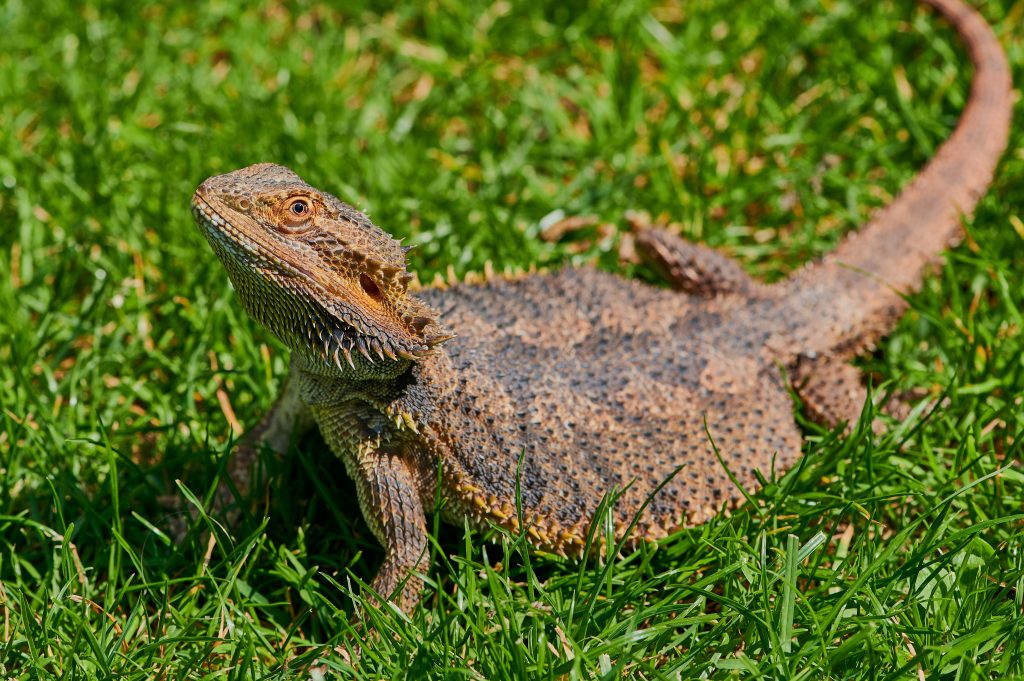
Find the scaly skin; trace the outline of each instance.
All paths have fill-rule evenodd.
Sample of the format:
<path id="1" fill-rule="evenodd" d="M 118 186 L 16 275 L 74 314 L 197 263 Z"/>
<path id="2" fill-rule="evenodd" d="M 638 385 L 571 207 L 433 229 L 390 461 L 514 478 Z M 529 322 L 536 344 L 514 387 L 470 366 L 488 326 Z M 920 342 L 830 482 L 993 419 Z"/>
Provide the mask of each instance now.
<path id="1" fill-rule="evenodd" d="M 638 233 L 639 251 L 664 273 L 674 291 L 657 289 L 587 268 L 429 289 L 411 295 L 404 249 L 363 215 L 279 165 L 260 164 L 206 180 L 191 203 L 196 221 L 225 266 L 245 309 L 293 350 L 291 374 L 276 406 L 243 447 L 231 471 L 241 490 L 247 487 L 254 447 L 261 442 L 283 452 L 293 429 L 315 424 L 355 481 L 363 514 L 387 553 L 373 587 L 408 610 L 416 603 L 427 556 L 425 509 L 433 504 L 439 474 L 448 519 L 520 529 L 516 508 L 517 469 L 526 531 L 536 546 L 563 554 L 579 554 L 601 497 L 622 491 L 613 511 L 616 535 L 632 544 L 702 521 L 740 498 L 714 448 L 743 487 L 757 488 L 756 470 L 767 476 L 789 467 L 799 455 L 801 442 L 780 365 L 789 373 L 812 415 L 828 424 L 857 420 L 865 397 L 856 372 L 844 361 L 878 341 L 905 308 L 904 295 L 919 286 L 925 269 L 960 235 L 959 224 L 988 185 L 1007 138 L 1011 104 L 1009 71 L 1002 51 L 985 21 L 957 0 L 927 0 L 954 25 L 968 48 L 975 70 L 970 100 L 954 134 L 902 195 L 828 257 L 774 287 L 752 282 L 735 263 L 705 248 L 652 229 Z M 630 522 L 639 512 L 639 524 L 625 537 Z"/>

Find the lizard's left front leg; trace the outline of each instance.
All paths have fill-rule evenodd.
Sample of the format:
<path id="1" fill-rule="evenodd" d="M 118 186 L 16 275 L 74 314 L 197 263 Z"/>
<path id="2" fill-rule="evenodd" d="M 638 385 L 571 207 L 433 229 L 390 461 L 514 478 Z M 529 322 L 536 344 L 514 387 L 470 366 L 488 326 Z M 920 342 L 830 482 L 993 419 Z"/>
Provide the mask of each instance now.
<path id="1" fill-rule="evenodd" d="M 368 525 L 385 549 L 385 559 L 372 583 L 373 589 L 383 597 L 391 599 L 405 612 L 410 612 L 418 602 L 423 584 L 417 573 L 424 573 L 429 567 L 429 554 L 426 530 L 426 519 L 414 473 L 400 455 L 380 451 L 361 453 L 351 470 L 355 475 L 360 505 Z"/>
<path id="2" fill-rule="evenodd" d="M 404 611 L 409 612 L 418 603 L 422 581 L 415 573 L 424 573 L 429 566 L 429 556 L 424 508 L 422 504 L 417 470 L 404 455 L 410 445 L 388 438 L 387 424 L 377 421 L 381 416 L 362 410 L 358 405 L 348 402 L 343 404 L 313 405 L 312 409 L 321 432 L 329 447 L 345 463 L 348 474 L 356 484 L 359 503 L 368 526 L 385 550 L 385 559 L 372 583 L 373 589 L 384 598 L 391 599 Z"/>

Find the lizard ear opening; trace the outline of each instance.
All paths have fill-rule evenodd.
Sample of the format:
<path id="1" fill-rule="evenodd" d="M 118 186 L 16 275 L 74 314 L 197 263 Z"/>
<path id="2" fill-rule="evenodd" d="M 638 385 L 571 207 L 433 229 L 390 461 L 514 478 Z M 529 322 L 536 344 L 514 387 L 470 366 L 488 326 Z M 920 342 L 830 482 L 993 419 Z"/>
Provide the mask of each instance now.
<path id="1" fill-rule="evenodd" d="M 360 286 L 365 293 L 375 300 L 380 300 L 382 294 L 379 286 L 370 277 L 365 274 L 359 274 L 359 282 Z"/>

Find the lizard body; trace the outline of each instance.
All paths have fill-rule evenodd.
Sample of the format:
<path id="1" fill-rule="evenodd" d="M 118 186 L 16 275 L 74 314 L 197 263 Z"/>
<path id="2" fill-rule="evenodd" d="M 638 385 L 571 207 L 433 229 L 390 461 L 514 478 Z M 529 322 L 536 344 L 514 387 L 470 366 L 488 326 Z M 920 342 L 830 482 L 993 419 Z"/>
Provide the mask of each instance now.
<path id="1" fill-rule="evenodd" d="M 856 421 L 865 398 L 856 371 L 844 362 L 882 337 L 906 306 L 903 295 L 919 286 L 925 269 L 960 235 L 959 222 L 986 189 L 1007 138 L 1011 102 L 1008 66 L 995 37 L 980 16 L 956 0 L 926 0 L 952 23 L 968 48 L 975 70 L 970 100 L 953 135 L 907 190 L 832 254 L 772 287 L 750 280 L 735 263 L 709 249 L 653 229 L 637 234 L 639 250 L 677 290 L 658 289 L 585 267 L 411 292 L 404 248 L 360 213 L 281 166 L 263 163 L 209 179 L 199 187 L 191 203 L 197 223 L 224 264 L 245 309 L 292 350 L 291 374 L 275 407 L 252 433 L 232 464 L 234 480 L 244 491 L 254 449 L 262 442 L 283 453 L 293 429 L 316 425 L 356 483 L 363 515 L 387 552 L 373 587 L 407 609 L 415 604 L 427 557 L 425 509 L 433 505 L 439 477 L 448 520 L 526 530 L 533 544 L 558 553 L 579 555 L 598 504 L 609 491 L 622 491 L 612 512 L 616 536 L 635 544 L 702 521 L 741 496 L 722 464 L 748 489 L 797 460 L 801 443 L 783 373 L 786 368 L 812 416 L 828 424 Z"/>

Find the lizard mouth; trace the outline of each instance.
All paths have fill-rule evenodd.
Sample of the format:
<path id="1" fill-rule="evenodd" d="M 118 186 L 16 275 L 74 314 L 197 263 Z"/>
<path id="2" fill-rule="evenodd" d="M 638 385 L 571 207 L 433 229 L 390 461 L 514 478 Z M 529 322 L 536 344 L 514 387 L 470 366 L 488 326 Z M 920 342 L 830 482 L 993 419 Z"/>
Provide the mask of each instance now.
<path id="1" fill-rule="evenodd" d="M 368 302 L 355 299 L 370 294 L 364 290 L 350 290 L 328 272 L 297 265 L 294 251 L 281 244 L 254 220 L 205 192 L 201 185 L 190 202 L 196 223 L 224 265 L 246 311 L 292 349 L 312 361 L 325 362 L 341 372 L 379 375 L 398 365 L 429 356 L 436 346 L 453 336 L 435 320 L 433 311 L 419 301 L 410 297 L 396 314 L 370 308 Z"/>

